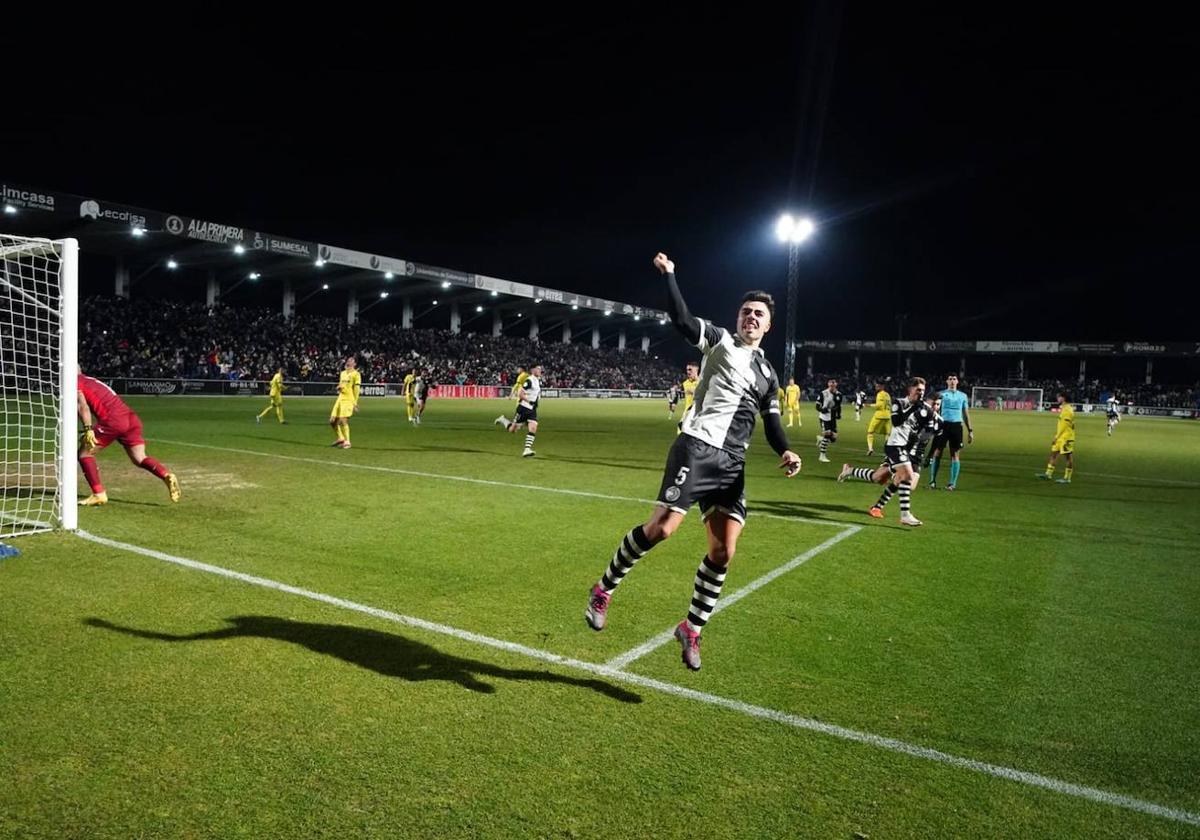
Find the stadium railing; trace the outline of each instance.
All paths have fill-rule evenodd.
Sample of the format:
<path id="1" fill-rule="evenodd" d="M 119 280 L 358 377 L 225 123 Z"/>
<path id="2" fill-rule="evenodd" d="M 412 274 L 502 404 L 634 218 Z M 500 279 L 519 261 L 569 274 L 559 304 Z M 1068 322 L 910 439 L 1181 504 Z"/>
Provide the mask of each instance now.
<path id="1" fill-rule="evenodd" d="M 269 393 L 269 382 L 264 380 L 222 380 L 128 377 L 106 380 L 116 393 L 124 395 L 152 395 L 263 396 Z M 548 388 L 542 390 L 543 398 L 666 399 L 666 390 L 636 389 Z M 512 386 L 439 384 L 431 387 L 430 397 L 439 399 L 508 397 Z M 334 396 L 338 384 L 332 381 L 285 382 L 285 396 Z M 367 397 L 403 395 L 403 383 L 364 383 L 361 387 L 361 395 Z"/>

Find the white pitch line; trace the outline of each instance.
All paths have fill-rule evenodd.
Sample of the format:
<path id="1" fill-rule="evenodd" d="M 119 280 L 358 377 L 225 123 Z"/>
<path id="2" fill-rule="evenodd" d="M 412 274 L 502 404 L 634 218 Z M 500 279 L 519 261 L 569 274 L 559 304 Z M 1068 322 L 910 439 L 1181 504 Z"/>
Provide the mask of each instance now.
<path id="1" fill-rule="evenodd" d="M 862 530 L 862 526 L 851 525 L 833 537 L 801 554 L 790 561 L 772 570 L 732 593 L 721 598 L 713 609 L 713 614 L 731 606 L 781 576 L 804 564 L 813 557 L 827 550 L 848 537 Z M 640 645 L 605 662 L 606 668 L 623 669 L 632 663 L 671 641 L 674 635 L 674 625 Z"/>
<path id="2" fill-rule="evenodd" d="M 729 710 L 744 715 L 954 767 L 1188 825 L 1200 826 L 1200 814 L 1100 789 L 1068 782 L 1039 774 L 958 756 L 896 739 L 851 729 L 715 695 L 597 664 L 574 659 L 549 652 L 365 605 L 267 579 L 97 536 L 81 530 L 74 533 L 82 538 L 112 548 L 130 552 L 196 570 L 283 592 L 399 624 L 458 639 L 674 696 Z"/>
<path id="3" fill-rule="evenodd" d="M 163 439 L 154 439 L 158 443 L 263 457 L 319 465 L 461 482 L 489 486 L 529 490 L 557 494 L 614 501 L 632 502 L 649 505 L 656 504 L 653 500 L 553 487 L 507 482 L 446 474 L 433 473 L 399 468 L 287 455 L 261 451 Z M 750 515 L 829 527 L 846 528 L 848 523 L 796 516 L 788 516 L 750 511 Z"/>

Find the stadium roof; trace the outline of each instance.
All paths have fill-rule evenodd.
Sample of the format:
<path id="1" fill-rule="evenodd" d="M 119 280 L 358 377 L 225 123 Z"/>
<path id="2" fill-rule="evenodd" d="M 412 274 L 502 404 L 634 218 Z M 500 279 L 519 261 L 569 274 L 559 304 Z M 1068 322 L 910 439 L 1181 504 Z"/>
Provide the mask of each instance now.
<path id="1" fill-rule="evenodd" d="M 401 295 L 446 295 L 462 304 L 477 304 L 488 298 L 502 299 L 509 304 L 525 301 L 545 305 L 548 315 L 564 318 L 603 318 L 615 323 L 665 321 L 667 313 L 637 305 L 437 266 L 254 230 L 238 225 L 126 205 L 74 194 L 0 182 L 0 203 L 5 231 L 20 235 L 79 238 L 84 253 L 99 253 L 141 262 L 164 263 L 170 258 L 190 266 L 204 265 L 217 269 L 235 267 L 240 275 L 250 271 L 263 278 L 291 276 L 306 262 L 330 287 Z"/>

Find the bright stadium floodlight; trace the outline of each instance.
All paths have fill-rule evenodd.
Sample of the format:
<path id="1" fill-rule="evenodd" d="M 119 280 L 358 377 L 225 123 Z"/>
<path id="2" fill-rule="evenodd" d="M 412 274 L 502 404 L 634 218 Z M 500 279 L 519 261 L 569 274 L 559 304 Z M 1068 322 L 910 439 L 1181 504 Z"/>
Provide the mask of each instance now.
<path id="1" fill-rule="evenodd" d="M 17 208 L 9 203 L 4 206 L 4 213 L 8 215 L 15 215 L 17 212 Z"/>
<path id="2" fill-rule="evenodd" d="M 498 295 L 498 291 L 494 290 L 492 290 L 490 294 L 491 297 L 497 297 Z"/>
<path id="3" fill-rule="evenodd" d="M 145 235 L 145 229 L 136 226 L 131 229 L 131 234 L 135 237 L 141 237 Z"/>
<path id="4" fill-rule="evenodd" d="M 641 317 L 640 314 L 635 314 L 633 320 L 638 321 L 640 321 Z"/>
<path id="5" fill-rule="evenodd" d="M 437 306 L 439 302 L 436 298 L 432 302 L 432 306 Z"/>
<path id="6" fill-rule="evenodd" d="M 389 297 L 389 292 L 385 291 L 383 291 L 379 294 L 381 299 L 385 299 Z"/>
<path id="7" fill-rule="evenodd" d="M 258 279 L 262 276 L 257 272 L 252 272 L 248 275 L 248 279 L 253 281 Z"/>
<path id="8" fill-rule="evenodd" d="M 451 283 L 448 281 L 443 281 L 441 285 L 442 289 L 448 289 L 451 287 Z"/>
<path id="9" fill-rule="evenodd" d="M 174 270 L 178 268 L 178 262 L 172 258 L 167 261 L 167 269 Z"/>
<path id="10" fill-rule="evenodd" d="M 483 312 L 483 308 L 484 309 L 481 305 L 477 305 L 475 309 L 476 312 L 479 313 Z"/>
<path id="11" fill-rule="evenodd" d="M 572 310 L 578 310 L 578 308 L 579 308 L 577 304 L 572 304 Z"/>
<path id="12" fill-rule="evenodd" d="M 810 217 L 794 218 L 791 214 L 785 213 L 780 218 L 776 226 L 776 235 L 780 242 L 795 244 L 801 244 L 812 236 L 815 231 L 815 224 Z"/>
<path id="13" fill-rule="evenodd" d="M 605 316 L 608 317 L 612 315 L 612 310 L 605 310 L 604 313 Z"/>
<path id="14" fill-rule="evenodd" d="M 384 275 L 385 280 L 391 280 L 395 277 L 394 276 L 393 272 L 388 271 Z"/>
<path id="15" fill-rule="evenodd" d="M 242 244 L 238 243 L 233 248 L 235 254 L 240 255 L 238 256 L 245 254 L 245 249 Z"/>
<path id="16" fill-rule="evenodd" d="M 322 283 L 322 290 L 327 290 L 329 289 L 329 285 L 328 283 L 324 283 L 323 285 Z"/>
<path id="17" fill-rule="evenodd" d="M 540 304 L 542 301 L 542 299 L 540 298 L 535 298 L 534 303 L 536 304 Z"/>
<path id="18" fill-rule="evenodd" d="M 322 268 L 325 264 L 325 260 L 322 258 L 317 258 L 313 264 L 318 268 Z"/>

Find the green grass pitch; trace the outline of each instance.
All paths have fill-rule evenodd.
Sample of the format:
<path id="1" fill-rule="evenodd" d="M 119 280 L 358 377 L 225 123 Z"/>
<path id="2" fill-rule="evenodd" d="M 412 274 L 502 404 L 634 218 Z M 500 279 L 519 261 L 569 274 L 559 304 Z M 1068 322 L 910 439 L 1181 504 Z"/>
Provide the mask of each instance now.
<path id="1" fill-rule="evenodd" d="M 179 473 L 185 498 L 171 506 L 162 485 L 113 448 L 99 456 L 111 503 L 79 512 L 83 530 L 113 540 L 465 631 L 458 636 L 55 533 L 13 540 L 22 556 L 0 561 L 0 830 L 1 837 L 989 837 L 1200 837 L 1200 713 L 1200 424 L 1129 417 L 1107 438 L 1102 417 L 1080 415 L 1076 479 L 1070 487 L 1038 481 L 1056 423 L 1051 415 L 976 413 L 977 444 L 966 449 L 958 493 L 918 489 L 912 501 L 922 529 L 900 527 L 896 499 L 881 522 L 864 515 L 879 488 L 834 480 L 843 460 L 865 467 L 865 426 L 848 413 L 829 465 L 817 463 L 812 406 L 791 438 L 805 465 L 800 478 L 784 480 L 759 431 L 747 463 L 748 501 L 752 514 L 724 589 L 727 596 L 842 533 L 845 537 L 715 615 L 704 635 L 704 671 L 686 672 L 673 641 L 624 666 L 633 678 L 591 670 L 656 637 L 683 617 L 704 543 L 698 512 L 635 568 L 615 595 L 606 631 L 594 634 L 581 618 L 587 594 L 624 532 L 647 516 L 675 430 L 661 402 L 544 400 L 536 459 L 519 458 L 524 435 L 506 435 L 491 423 L 511 402 L 431 400 L 422 428 L 407 425 L 402 400 L 367 399 L 352 428 L 353 450 L 330 449 L 329 400 L 288 399 L 288 425 L 252 421 L 266 401 L 244 398 L 143 398 L 130 401 L 144 420 L 150 452 Z M 1127 798 L 1123 806 L 890 749 L 884 738 Z M 878 737 L 862 742 L 805 728 L 822 722 Z M 466 633 L 512 644 L 497 648 Z"/>

